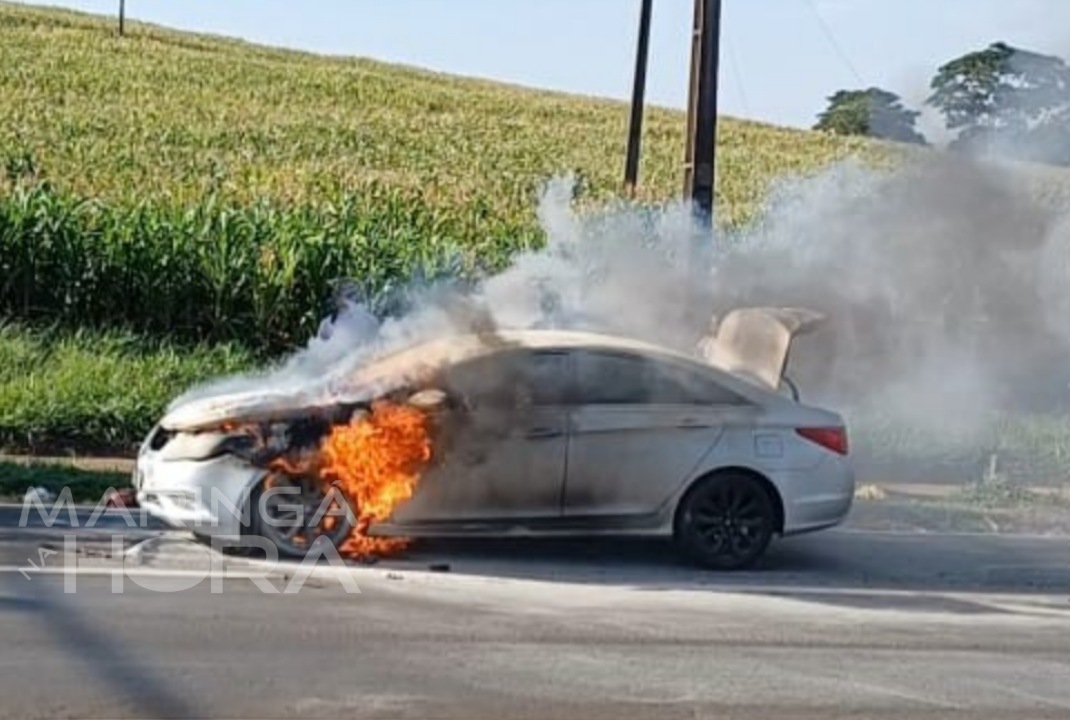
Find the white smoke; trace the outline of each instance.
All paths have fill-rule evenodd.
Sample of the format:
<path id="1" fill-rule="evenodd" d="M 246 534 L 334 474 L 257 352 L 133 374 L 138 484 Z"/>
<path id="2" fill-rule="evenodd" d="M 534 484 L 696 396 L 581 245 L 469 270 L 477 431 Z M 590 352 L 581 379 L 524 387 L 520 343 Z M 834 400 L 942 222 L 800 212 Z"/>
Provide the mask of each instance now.
<path id="1" fill-rule="evenodd" d="M 568 175 L 547 183 L 538 208 L 538 218 L 548 240 L 542 248 L 519 255 L 506 271 L 488 278 L 472 290 L 463 293 L 446 284 L 408 288 L 410 310 L 402 316 L 379 321 L 366 304 L 346 300 L 336 318 L 325 320 L 317 336 L 291 358 L 261 372 L 220 379 L 193 388 L 172 401 L 169 411 L 193 401 L 238 394 L 318 397 L 329 383 L 365 363 L 419 342 L 459 332 L 490 331 L 494 329 L 579 328 L 617 332 L 668 343 L 693 345 L 699 336 L 684 322 L 694 298 L 688 292 L 702 290 L 702 305 L 709 306 L 710 290 L 707 283 L 681 283 L 687 275 L 688 246 L 697 247 L 694 227 L 683 203 L 651 213 L 615 208 L 591 215 L 577 214 L 571 206 L 575 179 Z M 703 309 L 696 327 L 704 328 L 710 313 Z M 636 303 L 638 290 L 647 301 Z"/>
<path id="2" fill-rule="evenodd" d="M 786 180 L 772 189 L 765 214 L 751 228 L 732 236 L 702 234 L 683 202 L 650 209 L 620 205 L 582 213 L 572 207 L 572 178 L 558 178 L 547 184 L 537 211 L 547 241 L 542 248 L 519 255 L 508 269 L 463 294 L 447 286 L 413 288 L 411 311 L 380 323 L 362 304 L 349 304 L 333 323 L 329 337 L 314 339 L 292 358 L 258 375 L 224 379 L 185 393 L 171 407 L 199 398 L 239 392 L 289 395 L 322 392 L 327 378 L 340 376 L 371 359 L 426 339 L 478 329 L 571 328 L 622 334 L 690 352 L 708 329 L 710 317 L 742 305 L 793 305 L 814 308 L 830 316 L 828 328 L 798 341 L 789 369 L 807 401 L 832 404 L 848 415 L 877 412 L 883 419 L 937 433 L 980 433 L 997 413 L 1009 410 L 1062 410 L 1070 377 L 1070 295 L 1066 283 L 1070 266 L 1070 221 L 1059 203 L 1040 204 L 1034 197 L 1035 177 L 1024 167 L 981 162 L 933 151 L 912 153 L 899 169 L 878 172 L 852 160 L 837 164 L 816 177 Z"/>

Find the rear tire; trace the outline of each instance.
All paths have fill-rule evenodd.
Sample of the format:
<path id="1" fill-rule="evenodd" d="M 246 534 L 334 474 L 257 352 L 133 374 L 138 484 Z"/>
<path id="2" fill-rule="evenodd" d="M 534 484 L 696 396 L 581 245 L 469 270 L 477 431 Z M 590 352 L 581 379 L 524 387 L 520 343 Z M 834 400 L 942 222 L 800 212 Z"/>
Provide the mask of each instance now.
<path id="1" fill-rule="evenodd" d="M 703 568 L 717 570 L 740 570 L 752 567 L 765 552 L 774 534 L 777 523 L 776 505 L 765 486 L 759 479 L 744 473 L 727 472 L 716 474 L 698 482 L 689 490 L 681 502 L 674 525 L 674 542 L 687 560 Z"/>

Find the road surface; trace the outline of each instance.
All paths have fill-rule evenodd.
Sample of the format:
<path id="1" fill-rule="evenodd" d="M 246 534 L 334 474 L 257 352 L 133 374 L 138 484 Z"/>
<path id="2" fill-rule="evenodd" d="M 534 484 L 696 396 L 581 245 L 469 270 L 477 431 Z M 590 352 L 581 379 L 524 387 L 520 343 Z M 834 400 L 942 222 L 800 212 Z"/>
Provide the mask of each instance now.
<path id="1" fill-rule="evenodd" d="M 761 571 L 724 575 L 697 572 L 677 564 L 664 546 L 653 542 L 434 543 L 370 567 L 320 568 L 295 593 L 266 593 L 241 574 L 264 566 L 241 558 L 226 560 L 235 576 L 221 581 L 215 594 L 203 575 L 212 555 L 178 534 L 127 528 L 110 516 L 93 529 L 18 527 L 18 514 L 0 508 L 0 668 L 1 717 L 31 717 L 664 718 L 1070 718 L 1070 538 L 928 535 L 834 531 L 777 543 Z M 262 581 L 279 590 L 294 582 L 297 566 L 274 567 Z M 121 559 L 108 557 L 112 533 L 137 549 Z M 63 554 L 63 535 L 79 537 L 77 553 Z M 359 585 L 359 592 L 347 592 L 342 576 Z"/>

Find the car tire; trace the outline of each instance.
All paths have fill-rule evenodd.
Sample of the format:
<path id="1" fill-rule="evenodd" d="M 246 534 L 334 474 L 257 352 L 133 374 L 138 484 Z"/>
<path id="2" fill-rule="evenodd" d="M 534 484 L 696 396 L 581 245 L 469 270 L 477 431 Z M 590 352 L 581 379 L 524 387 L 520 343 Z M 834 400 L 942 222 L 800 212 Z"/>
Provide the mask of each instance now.
<path id="1" fill-rule="evenodd" d="M 279 558 L 303 558 L 311 546 L 311 541 L 307 541 L 302 545 L 295 542 L 288 542 L 282 536 L 282 529 L 270 518 L 265 516 L 265 508 L 271 502 L 262 502 L 266 484 L 273 476 L 268 474 L 257 483 L 249 494 L 249 526 L 242 529 L 248 533 L 265 539 L 277 548 Z M 323 533 L 336 548 L 340 546 L 348 536 L 352 528 L 352 523 L 344 517 L 336 519 L 336 525 Z M 315 518 L 316 508 L 322 499 L 301 494 L 300 498 L 289 496 L 281 502 L 290 505 L 302 505 L 307 516 Z M 286 480 L 299 483 L 307 479 L 285 476 Z M 347 497 L 345 502 L 352 504 Z"/>
<path id="2" fill-rule="evenodd" d="M 725 472 L 712 475 L 698 482 L 686 493 L 679 506 L 674 525 L 674 541 L 684 557 L 692 563 L 706 569 L 729 571 L 751 568 L 764 554 L 778 525 L 776 505 L 765 484 L 760 479 L 745 473 Z"/>

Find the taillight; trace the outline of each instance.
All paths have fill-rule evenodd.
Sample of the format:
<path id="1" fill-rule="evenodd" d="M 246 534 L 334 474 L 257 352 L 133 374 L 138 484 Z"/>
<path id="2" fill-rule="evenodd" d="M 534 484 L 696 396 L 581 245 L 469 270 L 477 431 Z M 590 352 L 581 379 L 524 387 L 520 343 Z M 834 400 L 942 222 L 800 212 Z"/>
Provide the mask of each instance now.
<path id="1" fill-rule="evenodd" d="M 846 428 L 842 427 L 805 427 L 796 429 L 797 434 L 829 450 L 842 455 L 848 455 L 848 440 Z"/>

